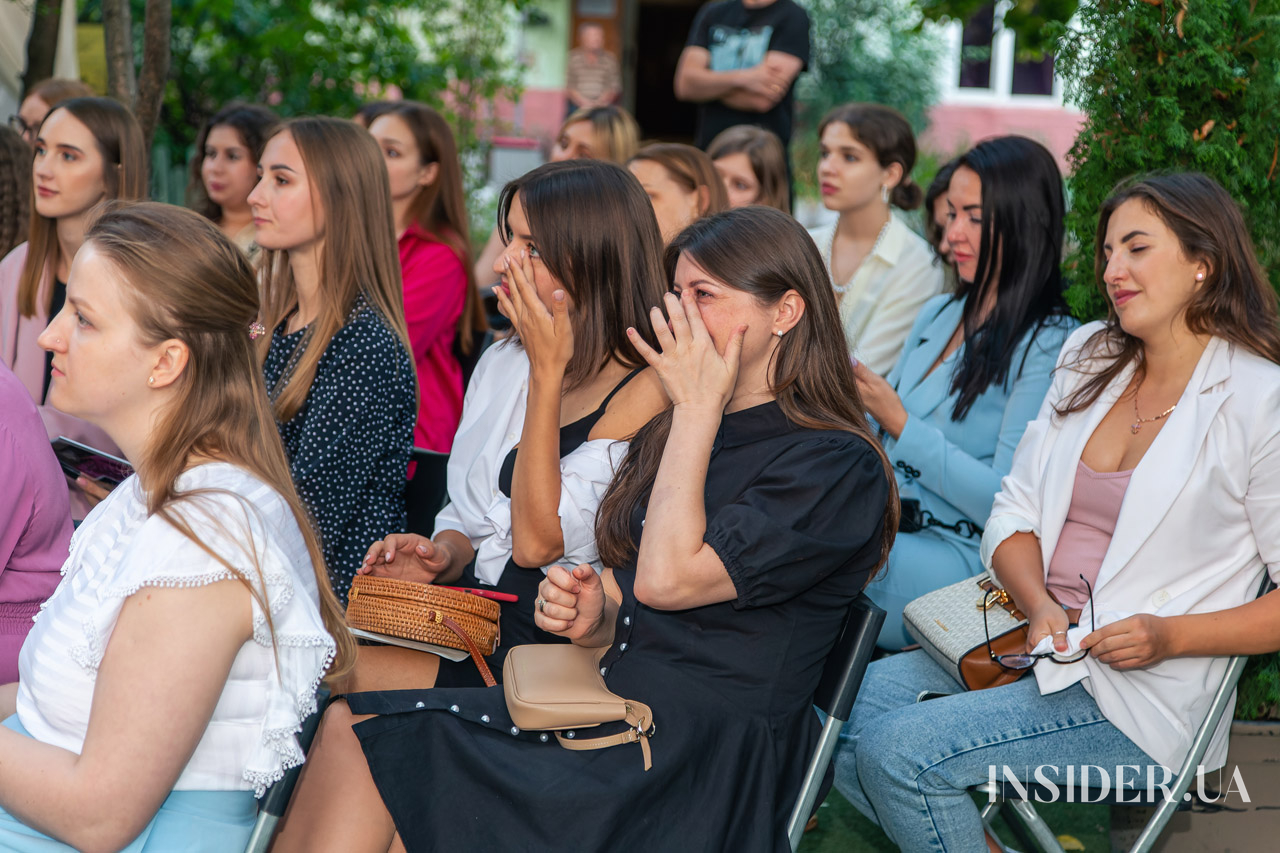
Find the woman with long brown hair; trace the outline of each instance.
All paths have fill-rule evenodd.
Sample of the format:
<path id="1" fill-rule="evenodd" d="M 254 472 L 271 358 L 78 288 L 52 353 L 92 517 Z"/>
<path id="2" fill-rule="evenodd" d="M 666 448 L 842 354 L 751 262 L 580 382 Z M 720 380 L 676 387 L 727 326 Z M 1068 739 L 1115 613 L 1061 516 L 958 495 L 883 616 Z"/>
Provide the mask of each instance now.
<path id="1" fill-rule="evenodd" d="M 724 186 L 707 154 L 692 146 L 676 143 L 654 143 L 641 148 L 627 165 L 640 183 L 652 203 L 664 241 L 669 242 L 686 226 L 697 218 L 726 210 L 729 206 Z"/>
<path id="2" fill-rule="evenodd" d="M 453 134 L 443 117 L 428 105 L 413 102 L 395 102 L 377 116 L 368 129 L 382 150 L 388 172 L 402 275 L 406 323 L 417 373 L 419 410 L 414 436 L 414 446 L 440 452 L 449 452 L 462 410 L 463 370 L 457 355 L 471 356 L 476 347 L 476 333 L 487 329 L 483 306 L 471 275 L 468 219 L 465 204 L 462 171 Z"/>
<path id="3" fill-rule="evenodd" d="M 752 125 L 735 125 L 719 133 L 708 146 L 707 153 L 725 185 L 729 208 L 757 204 L 774 207 L 785 213 L 791 213 L 790 184 L 785 150 L 779 138 L 772 131 Z"/>
<path id="4" fill-rule="evenodd" d="M 366 131 L 351 122 L 328 118 L 305 118 L 288 121 L 266 142 L 261 161 L 262 180 L 248 198 L 254 213 L 263 289 L 262 321 L 266 332 L 258 343 L 270 395 L 298 490 L 316 520 L 335 593 L 342 602 L 369 543 L 404 527 L 406 470 L 417 411 L 414 370 L 405 321 L 388 178 L 379 148 Z"/>
<path id="5" fill-rule="evenodd" d="M 921 650 L 892 656 L 870 665 L 837 754 L 836 785 L 859 810 L 878 822 L 901 849 L 981 849 L 984 824 L 967 788 L 989 779 L 989 767 L 1002 767 L 1022 780 L 1071 785 L 1070 767 L 1131 767 L 1139 779 L 1182 764 L 1232 655 L 1270 654 L 1280 648 L 1280 592 L 1254 600 L 1265 574 L 1280 579 L 1280 419 L 1280 320 L 1275 293 L 1259 265 L 1239 208 L 1217 182 L 1201 174 L 1169 174 L 1130 181 L 1118 187 L 1099 212 L 1095 266 L 1098 287 L 1108 303 L 1108 318 L 1080 328 L 1067 342 L 1039 418 L 1029 426 L 993 506 L 982 541 L 982 559 L 1029 621 L 1026 648 L 995 661 L 1007 670 L 1036 676 L 969 693 Z M 1225 715 L 1208 745 L 1202 769 L 1218 769 L 1226 760 L 1230 715 Z M 943 695 L 918 704 L 921 691 Z"/>
<path id="6" fill-rule="evenodd" d="M 258 105 L 233 102 L 216 112 L 202 128 L 196 140 L 195 155 L 191 160 L 188 193 L 191 207 L 212 221 L 253 259 L 258 250 L 254 242 L 253 214 L 246 199 L 257 183 L 258 161 L 266 140 L 280 121 L 270 109 Z"/>
<path id="7" fill-rule="evenodd" d="M 588 751 L 565 751 L 547 734 L 514 728 L 500 690 L 443 689 L 348 696 L 351 712 L 376 715 L 355 729 L 404 846 L 411 850 L 509 846 L 513 837 L 524 850 L 689 849 L 786 850 L 785 824 L 819 728 L 811 703 L 824 658 L 835 641 L 854 597 L 887 557 L 896 525 L 896 497 L 888 464 L 864 418 L 820 257 L 802 227 L 780 211 L 751 206 L 698 220 L 667 248 L 666 267 L 676 290 L 649 313 L 656 346 L 629 328 L 630 338 L 659 376 L 675 406 L 637 433 L 597 517 L 597 541 L 609 571 L 554 566 L 541 583 L 534 616 L 540 628 L 602 653 L 601 671 L 611 692 L 651 706 L 655 727 L 642 732 L 645 743 Z M 582 737 L 616 735 L 626 724 L 604 724 Z M 383 844 L 391 840 L 391 821 L 369 826 Z"/>
<path id="8" fill-rule="evenodd" d="M 36 342 L 39 334 L 64 305 L 68 272 L 96 207 L 103 199 L 145 199 L 148 179 L 145 149 L 137 122 L 127 108 L 111 99 L 93 97 L 64 100 L 51 110 L 37 129 L 33 164 L 34 198 L 27 243 L 16 247 L 0 264 L 0 356 L 19 378 L 40 407 L 51 437 L 64 435 L 110 453 L 116 450 L 109 437 L 98 428 L 44 405 L 50 384 L 51 359 Z M 72 514 L 81 519 L 89 510 L 80 490 L 97 499 L 107 494 L 99 484 L 81 478 L 73 493 Z"/>
<path id="9" fill-rule="evenodd" d="M 0 848 L 9 851 L 128 850 L 149 853 L 179 849 L 218 853 L 242 850 L 254 823 L 257 796 L 303 758 L 293 735 L 315 707 L 314 691 L 328 668 L 339 675 L 349 664 L 353 647 L 325 578 L 320 546 L 294 489 L 251 339 L 258 306 L 257 282 L 245 257 L 208 220 L 176 206 L 143 204 L 111 208 L 89 229 L 71 267 L 66 305 L 39 338 L 55 357 L 50 402 L 99 426 L 116 442 L 138 471 L 116 488 L 80 527 L 62 581 L 41 612 L 20 653 L 18 683 L 0 687 L 0 832 Z"/>

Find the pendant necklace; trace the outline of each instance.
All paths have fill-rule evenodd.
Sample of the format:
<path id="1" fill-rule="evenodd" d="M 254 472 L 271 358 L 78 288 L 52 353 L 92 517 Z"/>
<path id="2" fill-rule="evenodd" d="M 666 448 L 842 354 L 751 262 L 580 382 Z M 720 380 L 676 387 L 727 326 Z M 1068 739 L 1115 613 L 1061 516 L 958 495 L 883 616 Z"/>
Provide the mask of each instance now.
<path id="1" fill-rule="evenodd" d="M 1171 414 L 1177 408 L 1177 402 L 1163 412 L 1153 417 L 1143 418 L 1139 414 L 1137 402 L 1137 394 L 1135 390 L 1134 401 L 1135 422 L 1130 425 L 1131 434 L 1138 434 L 1141 428 L 1142 424 L 1161 420 Z"/>

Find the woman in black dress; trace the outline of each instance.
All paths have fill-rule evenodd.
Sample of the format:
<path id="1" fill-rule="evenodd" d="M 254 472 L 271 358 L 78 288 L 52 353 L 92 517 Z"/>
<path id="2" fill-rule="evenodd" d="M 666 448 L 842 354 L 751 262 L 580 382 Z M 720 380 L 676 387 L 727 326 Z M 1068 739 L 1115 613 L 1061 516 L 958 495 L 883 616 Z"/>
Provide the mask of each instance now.
<path id="1" fill-rule="evenodd" d="M 671 325 L 656 307 L 651 315 L 661 353 L 631 337 L 661 378 L 675 406 L 638 433 L 597 517 L 598 544 L 605 563 L 619 568 L 598 578 L 589 568 L 552 568 L 540 588 L 537 624 L 587 647 L 610 647 L 601 663 L 609 690 L 653 708 L 652 769 L 647 771 L 635 744 L 586 752 L 564 750 L 546 733 L 522 732 L 511 723 L 500 689 L 443 689 L 349 695 L 351 712 L 378 715 L 354 726 L 376 782 L 406 850 L 465 849 L 578 850 L 786 850 L 784 825 L 820 726 L 810 704 L 824 661 L 854 598 L 888 555 L 896 525 L 896 496 L 887 462 L 864 419 L 826 277 L 816 249 L 800 226 L 779 211 L 753 206 L 709 217 L 689 227 L 667 250 L 676 292 L 664 298 Z M 590 738 L 621 730 L 620 724 L 590 730 Z M 380 832 L 374 815 L 364 814 L 370 836 Z"/>

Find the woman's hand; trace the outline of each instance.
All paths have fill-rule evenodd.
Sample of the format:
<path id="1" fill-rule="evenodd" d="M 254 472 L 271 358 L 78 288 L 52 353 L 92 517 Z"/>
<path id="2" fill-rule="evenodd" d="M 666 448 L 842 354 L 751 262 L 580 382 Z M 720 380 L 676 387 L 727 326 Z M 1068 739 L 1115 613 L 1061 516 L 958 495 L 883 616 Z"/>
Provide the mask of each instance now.
<path id="1" fill-rule="evenodd" d="M 605 594 L 600 577 L 588 564 L 580 564 L 571 571 L 559 566 L 552 566 L 539 586 L 539 604 L 535 602 L 534 620 L 536 625 L 542 630 L 574 640 L 586 638 L 598 630 L 605 611 Z"/>
<path id="2" fill-rule="evenodd" d="M 629 338 L 636 349 L 655 370 L 676 409 L 709 409 L 721 414 L 734 393 L 743 342 L 747 327 L 740 325 L 727 342 L 723 352 L 718 351 L 703 322 L 695 301 L 695 290 L 686 287 L 679 296 L 669 293 L 663 297 L 670 323 L 665 322 L 661 310 L 656 307 L 651 309 L 650 317 L 661 352 L 656 351 L 647 345 L 634 328 L 628 329 Z"/>
<path id="3" fill-rule="evenodd" d="M 1052 636 L 1054 650 L 1059 653 L 1066 653 L 1068 649 L 1067 632 L 1069 625 L 1069 620 L 1061 605 L 1051 599 L 1047 598 L 1046 602 L 1028 615 L 1028 635 L 1026 651 L 1030 655 L 1045 636 Z"/>
<path id="4" fill-rule="evenodd" d="M 539 297 L 533 279 L 535 274 L 526 250 L 521 252 L 519 264 L 512 264 L 508 256 L 502 257 L 509 290 L 499 287 L 495 291 L 501 313 L 510 319 L 525 349 L 534 376 L 562 376 L 573 354 L 574 338 L 568 314 L 567 298 L 564 290 L 556 290 L 552 297 L 552 311 L 548 310 Z"/>
<path id="5" fill-rule="evenodd" d="M 1148 668 L 1174 656 L 1172 637 L 1168 619 L 1150 614 L 1138 614 L 1107 625 L 1087 635 L 1081 642 L 1081 649 L 1087 649 L 1094 658 L 1116 670 L 1126 670 Z"/>
<path id="6" fill-rule="evenodd" d="M 82 475 L 74 480 L 75 486 L 80 489 L 90 507 L 94 507 L 108 496 L 112 490 L 101 483 Z"/>
<path id="7" fill-rule="evenodd" d="M 908 415 L 898 394 L 886 380 L 862 363 L 855 361 L 853 365 L 856 383 L 865 409 L 892 438 L 897 440 L 906 424 Z"/>
<path id="8" fill-rule="evenodd" d="M 370 574 L 377 577 L 385 577 L 427 584 L 434 583 L 439 575 L 447 571 L 452 563 L 452 556 L 449 547 L 414 533 L 397 533 L 371 544 L 362 565 L 357 569 L 357 574 Z"/>

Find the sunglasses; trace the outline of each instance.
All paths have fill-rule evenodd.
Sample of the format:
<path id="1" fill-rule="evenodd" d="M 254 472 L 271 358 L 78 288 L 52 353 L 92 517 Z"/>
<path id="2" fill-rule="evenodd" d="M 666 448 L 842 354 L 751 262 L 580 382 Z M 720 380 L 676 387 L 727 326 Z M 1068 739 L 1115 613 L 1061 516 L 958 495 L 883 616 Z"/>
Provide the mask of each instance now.
<path id="1" fill-rule="evenodd" d="M 1066 664 L 1078 662 L 1088 655 L 1088 650 L 1081 650 L 1069 657 L 1063 657 L 1054 652 L 1006 654 L 996 655 L 992 647 L 987 612 L 991 607 L 1000 604 L 1001 597 L 1008 594 L 1003 590 L 993 590 L 987 594 L 982 608 L 987 647 L 990 658 L 1003 668 L 1015 671 L 1028 670 L 1042 659 L 1047 658 L 1056 664 Z M 1091 632 L 1095 630 L 1092 586 L 1081 573 L 1080 578 L 1084 583 L 1088 592 L 1088 597 Z"/>

